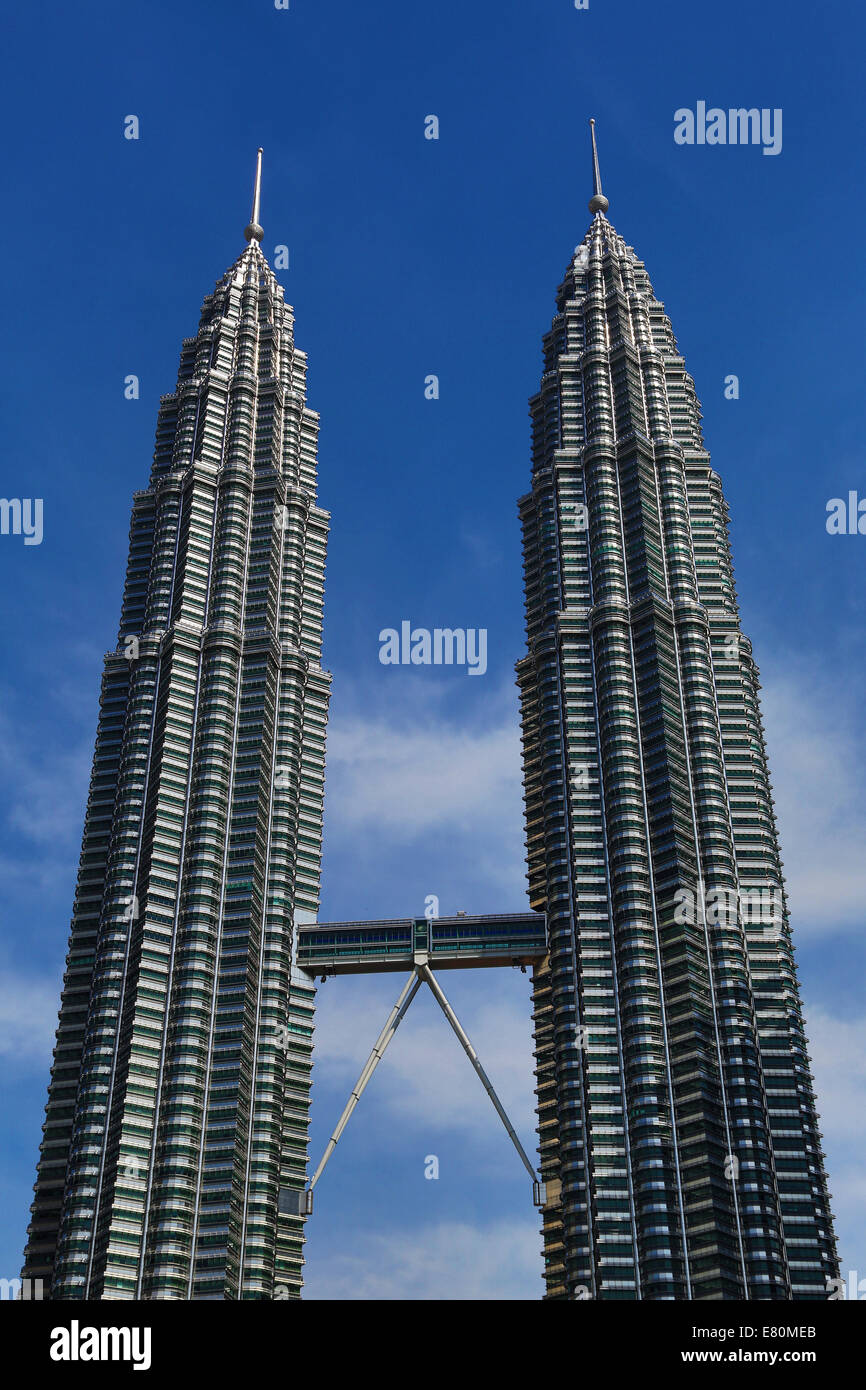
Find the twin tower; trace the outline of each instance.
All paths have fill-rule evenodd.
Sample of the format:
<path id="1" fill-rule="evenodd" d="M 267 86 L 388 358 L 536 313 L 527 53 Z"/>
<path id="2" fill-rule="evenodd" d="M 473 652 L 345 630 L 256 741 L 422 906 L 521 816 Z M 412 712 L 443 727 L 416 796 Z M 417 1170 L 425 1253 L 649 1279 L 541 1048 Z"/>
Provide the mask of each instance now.
<path id="1" fill-rule="evenodd" d="M 530 909 L 515 916 L 322 925 L 317 923 L 329 677 L 320 664 L 328 513 L 317 504 L 317 416 L 305 403 L 306 356 L 295 347 L 293 315 L 260 247 L 260 157 L 247 247 L 204 302 L 197 335 L 183 342 L 176 390 L 161 400 L 150 485 L 135 495 L 118 645 L 106 658 L 78 881 L 24 1273 L 55 1300 L 299 1298 L 305 1225 L 313 1206 L 306 1165 L 316 975 L 364 970 L 410 971 L 326 1156 L 418 987 L 428 983 L 463 1043 L 530 1173 L 542 1224 L 546 1297 L 583 1300 L 823 1300 L 838 1270 L 760 712 L 758 671 L 739 622 L 723 489 L 703 444 L 697 394 L 643 264 L 607 220 L 593 136 L 592 221 L 560 284 L 532 415 L 532 488 L 522 499 L 527 649 L 519 664 Z M 529 1161 L 441 987 L 442 969 L 532 963 L 540 1171 Z"/>

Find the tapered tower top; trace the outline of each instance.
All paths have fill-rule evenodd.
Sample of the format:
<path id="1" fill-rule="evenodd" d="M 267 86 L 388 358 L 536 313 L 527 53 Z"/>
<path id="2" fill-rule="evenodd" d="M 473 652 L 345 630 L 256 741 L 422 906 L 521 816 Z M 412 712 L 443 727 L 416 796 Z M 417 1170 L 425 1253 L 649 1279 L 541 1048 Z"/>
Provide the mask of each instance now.
<path id="1" fill-rule="evenodd" d="M 254 241 L 261 243 L 264 234 L 263 229 L 259 222 L 262 163 L 263 149 L 259 148 L 257 154 L 257 163 L 251 219 L 244 234 L 248 242 Z"/>
<path id="2" fill-rule="evenodd" d="M 607 213 L 609 206 L 609 201 L 603 194 L 602 190 L 595 134 L 595 123 L 594 118 L 590 118 L 593 173 L 593 196 L 589 202 L 589 210 L 594 214 L 598 212 Z"/>

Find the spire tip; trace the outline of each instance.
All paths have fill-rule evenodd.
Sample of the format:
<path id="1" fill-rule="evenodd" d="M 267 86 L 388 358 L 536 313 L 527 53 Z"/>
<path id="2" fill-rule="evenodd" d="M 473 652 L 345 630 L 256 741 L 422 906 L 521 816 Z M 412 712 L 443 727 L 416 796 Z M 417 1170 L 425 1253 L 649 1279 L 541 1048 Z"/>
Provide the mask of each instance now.
<path id="1" fill-rule="evenodd" d="M 264 233 L 259 221 L 260 210 L 261 179 L 263 150 L 260 146 L 257 152 L 257 161 L 251 219 L 249 224 L 246 228 L 244 234 L 248 242 L 254 241 L 261 243 Z"/>
<path id="2" fill-rule="evenodd" d="M 604 195 L 602 191 L 595 132 L 595 118 L 590 118 L 589 122 L 590 126 L 591 138 L 593 173 L 593 195 L 588 204 L 590 211 L 594 214 L 598 212 L 607 213 L 609 206 L 609 201 Z"/>

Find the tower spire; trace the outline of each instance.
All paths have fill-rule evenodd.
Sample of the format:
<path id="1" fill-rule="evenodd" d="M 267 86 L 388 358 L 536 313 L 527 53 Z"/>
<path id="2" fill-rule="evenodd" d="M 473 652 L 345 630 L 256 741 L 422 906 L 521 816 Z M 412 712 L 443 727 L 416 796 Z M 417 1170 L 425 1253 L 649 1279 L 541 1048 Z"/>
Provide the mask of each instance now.
<path id="1" fill-rule="evenodd" d="M 264 234 L 263 229 L 259 223 L 262 163 L 263 150 L 260 146 L 257 153 L 257 162 L 251 220 L 244 233 L 247 241 L 255 241 L 261 243 Z"/>
<path id="2" fill-rule="evenodd" d="M 589 122 L 591 133 L 592 159 L 593 169 L 593 196 L 589 202 L 589 210 L 593 213 L 599 212 L 606 213 L 609 207 L 609 200 L 603 195 L 601 182 L 595 133 L 595 118 L 590 118 Z"/>

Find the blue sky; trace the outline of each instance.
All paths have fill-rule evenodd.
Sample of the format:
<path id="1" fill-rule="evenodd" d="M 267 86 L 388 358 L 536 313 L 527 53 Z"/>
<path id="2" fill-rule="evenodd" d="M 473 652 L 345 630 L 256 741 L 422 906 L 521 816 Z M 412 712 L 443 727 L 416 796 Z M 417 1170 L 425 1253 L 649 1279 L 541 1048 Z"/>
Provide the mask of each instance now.
<path id="1" fill-rule="evenodd" d="M 866 1271 L 866 1003 L 863 998 L 866 805 L 859 695 L 866 675 L 865 537 L 826 534 L 827 500 L 866 489 L 863 455 L 863 14 L 840 2 L 703 5 L 595 0 L 582 12 L 569 0 L 440 0 L 435 6 L 320 0 L 236 0 L 120 6 L 99 1 L 72 7 L 18 7 L 7 43 L 0 101 L 6 132 L 2 495 L 44 499 L 44 542 L 0 536 L 4 637 L 0 649 L 0 1035 L 3 1123 L 1 1276 L 15 1274 L 24 1240 L 83 818 L 102 655 L 115 644 L 132 491 L 147 484 L 159 395 L 173 388 L 181 339 L 196 331 L 201 300 L 242 249 L 256 147 L 264 145 L 263 248 L 290 247 L 290 269 L 280 272 L 309 361 L 309 404 L 321 412 L 320 501 L 332 511 L 324 658 L 334 677 L 326 810 L 322 917 L 416 915 L 433 892 L 445 911 L 522 909 L 525 899 L 514 661 L 523 653 L 522 581 L 515 499 L 529 488 L 527 399 L 536 387 L 556 286 L 589 221 L 588 115 L 595 115 L 611 221 L 645 261 L 703 401 L 705 435 L 730 503 L 742 618 L 764 677 L 764 707 L 844 1270 Z M 540 1240 L 521 1167 L 446 1023 L 420 995 L 323 1178 L 308 1235 L 309 1297 L 540 1297 Z M 528 978 L 507 971 L 449 976 L 448 989 L 528 1145 L 533 1144 Z M 312 1154 L 320 1151 L 399 986 L 393 978 L 331 981 L 320 992 Z M 407 618 L 420 627 L 486 627 L 488 672 L 380 666 L 377 633 Z M 706 105 L 782 109 L 783 151 L 675 144 L 674 111 Z M 126 374 L 141 378 L 140 400 L 123 399 Z M 440 400 L 424 400 L 424 378 L 439 375 Z M 440 140 L 424 140 L 426 115 L 440 117 Z M 122 138 L 128 114 L 140 118 L 140 140 Z M 423 1178 L 428 1154 L 440 1157 L 439 1181 Z M 725 376 L 739 377 L 740 399 L 724 399 Z"/>

